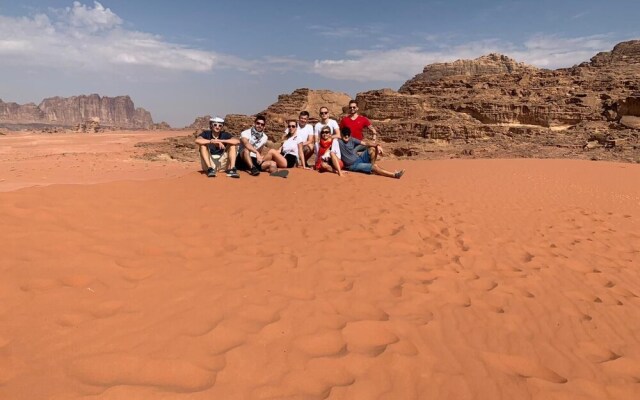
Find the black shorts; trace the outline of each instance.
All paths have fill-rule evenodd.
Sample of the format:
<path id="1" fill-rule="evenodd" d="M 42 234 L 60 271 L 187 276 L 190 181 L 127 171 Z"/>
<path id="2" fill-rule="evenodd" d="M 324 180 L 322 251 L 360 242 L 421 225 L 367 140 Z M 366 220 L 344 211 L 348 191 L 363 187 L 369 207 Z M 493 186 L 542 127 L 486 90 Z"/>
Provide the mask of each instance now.
<path id="1" fill-rule="evenodd" d="M 286 154 L 284 156 L 287 162 L 287 167 L 285 168 L 292 168 L 296 166 L 298 161 L 298 159 L 295 155 L 291 154 Z"/>
<path id="2" fill-rule="evenodd" d="M 247 165 L 243 157 L 238 157 L 236 161 L 236 167 L 237 169 L 246 171 L 251 170 L 252 167 Z M 255 166 L 259 171 L 261 168 L 261 163 L 258 163 L 257 158 L 253 157 L 251 157 L 252 162 L 254 167 Z"/>

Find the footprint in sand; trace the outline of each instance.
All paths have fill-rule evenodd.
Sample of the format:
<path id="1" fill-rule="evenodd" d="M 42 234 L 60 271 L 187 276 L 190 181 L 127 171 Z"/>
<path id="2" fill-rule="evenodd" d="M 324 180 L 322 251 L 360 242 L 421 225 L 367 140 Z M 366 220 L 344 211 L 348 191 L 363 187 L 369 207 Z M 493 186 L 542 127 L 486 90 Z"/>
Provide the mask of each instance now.
<path id="1" fill-rule="evenodd" d="M 541 365 L 535 361 L 524 357 L 512 355 L 495 353 L 483 352 L 482 357 L 489 365 L 508 375 L 525 378 L 538 378 L 549 382 L 561 384 L 568 382 L 568 380 L 550 369 Z"/>
<path id="2" fill-rule="evenodd" d="M 621 356 L 610 350 L 594 342 L 583 342 L 578 343 L 578 353 L 582 355 L 591 362 L 596 363 L 602 363 L 615 360 L 621 357 Z"/>
<path id="3" fill-rule="evenodd" d="M 346 354 L 347 350 L 347 345 L 340 332 L 333 330 L 299 337 L 292 341 L 295 347 L 306 354 L 312 357 L 334 357 Z"/>
<path id="4" fill-rule="evenodd" d="M 347 344 L 348 351 L 364 354 L 371 356 L 376 356 L 384 352 L 388 345 L 398 342 L 399 338 L 393 333 L 387 329 L 385 322 L 375 321 L 358 321 L 348 323 L 342 331 L 342 334 Z"/>
<path id="5" fill-rule="evenodd" d="M 69 376 L 85 384 L 107 388 L 121 385 L 142 386 L 152 386 L 161 391 L 177 393 L 191 393 L 205 390 L 212 387 L 216 380 L 216 372 L 209 371 L 182 360 L 176 359 L 158 359 L 121 354 L 104 354 L 76 360 L 72 362 L 67 372 Z"/>

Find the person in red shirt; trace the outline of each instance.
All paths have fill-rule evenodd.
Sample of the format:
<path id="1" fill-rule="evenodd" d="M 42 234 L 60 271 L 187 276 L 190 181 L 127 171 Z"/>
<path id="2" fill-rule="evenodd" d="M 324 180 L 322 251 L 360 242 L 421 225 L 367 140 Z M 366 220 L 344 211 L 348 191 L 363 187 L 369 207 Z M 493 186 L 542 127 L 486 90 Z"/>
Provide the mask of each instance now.
<path id="1" fill-rule="evenodd" d="M 377 133 L 376 129 L 372 126 L 369 120 L 365 117 L 358 114 L 358 106 L 356 100 L 350 100 L 348 108 L 349 108 L 349 115 L 343 117 L 339 124 L 340 128 L 348 127 L 351 131 L 351 136 L 356 139 L 360 140 L 364 140 L 363 129 L 366 128 L 371 131 L 373 135 L 372 139 L 375 142 L 377 138 Z"/>

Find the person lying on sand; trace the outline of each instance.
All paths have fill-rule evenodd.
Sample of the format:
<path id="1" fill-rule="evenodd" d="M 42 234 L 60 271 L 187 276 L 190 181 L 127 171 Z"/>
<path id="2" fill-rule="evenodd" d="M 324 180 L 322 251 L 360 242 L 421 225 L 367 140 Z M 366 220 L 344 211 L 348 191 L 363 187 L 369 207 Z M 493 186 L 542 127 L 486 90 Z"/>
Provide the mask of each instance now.
<path id="1" fill-rule="evenodd" d="M 315 165 L 315 169 L 321 172 L 332 172 L 337 173 L 340 177 L 344 176 L 343 167 L 344 169 L 344 164 L 340 157 L 341 157 L 339 141 L 341 139 L 334 139 L 332 136 L 332 131 L 330 127 L 325 125 L 320 130 L 320 138 L 318 142 L 318 152 Z"/>
<path id="2" fill-rule="evenodd" d="M 337 139 L 340 148 L 341 158 L 344 163 L 346 169 L 350 171 L 371 174 L 371 173 L 387 177 L 399 179 L 404 174 L 404 170 L 392 172 L 386 170 L 376 165 L 376 161 L 379 154 L 381 154 L 382 149 L 377 143 L 361 141 L 351 137 L 351 130 L 347 127 L 341 128 L 341 139 Z M 363 146 L 367 149 L 359 155 L 356 151 L 357 146 Z"/>
<path id="3" fill-rule="evenodd" d="M 241 142 L 228 132 L 223 131 L 224 119 L 220 117 L 210 118 L 209 125 L 211 129 L 202 131 L 195 141 L 199 148 L 200 159 L 203 171 L 205 171 L 208 177 L 215 177 L 218 170 L 223 169 L 228 177 L 239 178 L 236 168 L 237 145 Z"/>
<path id="4" fill-rule="evenodd" d="M 240 156 L 237 163 L 237 168 L 248 172 L 253 176 L 258 176 L 261 171 L 266 171 L 273 175 L 278 176 L 286 177 L 287 171 L 282 171 L 283 174 L 278 175 L 280 172 L 274 159 L 278 156 L 283 157 L 279 154 L 275 155 L 269 152 L 271 155 L 267 158 L 262 156 L 261 152 L 267 142 L 268 138 L 264 131 L 266 119 L 263 115 L 257 115 L 254 121 L 254 126 L 246 130 L 241 133 L 239 154 Z"/>

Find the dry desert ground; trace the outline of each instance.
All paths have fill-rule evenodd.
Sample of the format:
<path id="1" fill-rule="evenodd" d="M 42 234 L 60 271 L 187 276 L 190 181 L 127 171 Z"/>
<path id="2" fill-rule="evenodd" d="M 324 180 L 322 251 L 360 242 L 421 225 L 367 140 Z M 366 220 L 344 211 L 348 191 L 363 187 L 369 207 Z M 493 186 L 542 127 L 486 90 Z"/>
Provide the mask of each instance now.
<path id="1" fill-rule="evenodd" d="M 382 161 L 391 168 L 407 168 L 402 180 L 351 174 L 345 178 L 294 169 L 288 179 L 242 175 L 239 181 L 222 176 L 210 180 L 198 172 L 198 163 L 150 162 L 132 157 L 137 142 L 155 140 L 177 134 L 120 132 L 95 135 L 70 134 L 54 135 L 10 134 L 0 137 L 0 274 L 0 399 L 637 399 L 640 391 L 640 165 L 572 160 L 500 160 Z"/>

